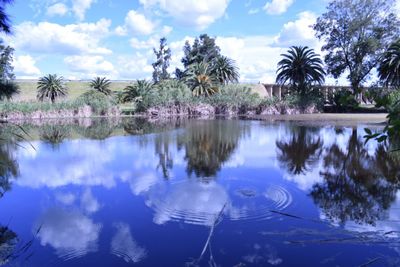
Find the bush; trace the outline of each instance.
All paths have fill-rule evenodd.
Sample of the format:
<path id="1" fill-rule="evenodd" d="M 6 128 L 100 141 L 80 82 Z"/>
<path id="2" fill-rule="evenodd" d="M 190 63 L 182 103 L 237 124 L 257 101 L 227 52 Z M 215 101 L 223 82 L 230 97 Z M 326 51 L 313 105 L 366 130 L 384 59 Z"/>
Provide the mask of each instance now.
<path id="1" fill-rule="evenodd" d="M 352 92 L 346 89 L 342 89 L 342 90 L 337 91 L 329 96 L 329 103 L 332 105 L 335 112 L 350 112 L 358 108 L 359 104 L 354 95 Z"/>
<path id="2" fill-rule="evenodd" d="M 204 97 L 202 100 L 207 103 L 220 109 L 224 109 L 227 108 L 235 110 L 240 110 L 244 111 L 245 110 L 257 109 L 263 100 L 259 96 L 258 94 L 251 92 L 251 88 L 247 86 L 236 84 L 228 85 L 221 87 L 220 91 L 214 94 L 209 97 Z"/>
<path id="3" fill-rule="evenodd" d="M 371 90 L 370 94 L 371 94 L 375 102 L 376 107 L 383 107 L 387 108 L 393 106 L 396 102 L 400 101 L 400 89 L 387 89 L 377 88 L 372 90 Z"/>
<path id="4" fill-rule="evenodd" d="M 112 106 L 114 104 L 111 98 L 100 92 L 93 90 L 91 90 L 86 92 L 77 98 L 75 102 L 78 105 L 87 105 L 91 107 L 94 114 L 101 115 L 105 115 Z"/>
<path id="5" fill-rule="evenodd" d="M 75 110 L 83 106 L 85 103 L 72 102 L 70 101 L 54 103 L 44 102 L 10 102 L 6 101 L 4 102 L 0 102 L 0 113 L 4 114 L 12 112 L 20 112 L 24 114 L 28 114 L 32 113 L 36 111 L 43 111 L 66 110 Z"/>
<path id="6" fill-rule="evenodd" d="M 293 108 L 297 108 L 303 111 L 312 106 L 316 106 L 318 110 L 322 110 L 324 105 L 324 98 L 319 88 L 314 88 L 309 90 L 307 95 L 305 95 L 298 93 L 293 93 L 285 96 L 283 102 L 288 105 L 288 106 Z"/>
<path id="7" fill-rule="evenodd" d="M 181 105 L 189 103 L 192 101 L 192 93 L 190 89 L 183 83 L 179 81 L 175 80 L 168 80 L 158 83 L 153 89 L 153 93 L 148 95 L 144 101 L 146 101 L 148 106 L 164 106 Z"/>
<path id="8" fill-rule="evenodd" d="M 19 94 L 20 90 L 19 86 L 13 81 L 0 81 L 0 100 L 4 100 L 5 99 L 10 100 L 15 94 Z"/>

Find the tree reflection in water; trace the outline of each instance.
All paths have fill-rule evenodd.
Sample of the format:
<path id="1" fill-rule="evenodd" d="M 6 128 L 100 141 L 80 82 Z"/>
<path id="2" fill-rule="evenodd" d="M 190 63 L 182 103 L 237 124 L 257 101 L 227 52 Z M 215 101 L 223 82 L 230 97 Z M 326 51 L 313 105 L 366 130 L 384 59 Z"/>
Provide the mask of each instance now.
<path id="1" fill-rule="evenodd" d="M 118 124 L 119 123 L 114 123 L 109 119 L 101 118 L 103 119 L 97 119 L 91 120 L 91 124 L 86 127 L 78 127 L 78 133 L 79 133 L 86 138 L 97 140 L 103 140 L 111 136 L 111 135 L 115 129 Z"/>
<path id="2" fill-rule="evenodd" d="M 1 226 L 0 227 L 0 265 L 4 265 L 8 263 L 13 257 L 16 247 L 18 243 L 18 238 L 16 234 L 7 227 Z"/>
<path id="3" fill-rule="evenodd" d="M 344 146 L 336 142 L 323 148 L 316 133 L 305 128 L 299 128 L 289 142 L 277 141 L 278 157 L 282 165 L 286 166 L 290 174 L 310 174 L 317 161 L 321 156 L 322 170 L 318 173 L 324 180 L 313 185 L 310 194 L 316 204 L 322 209 L 325 216 L 329 219 L 342 224 L 351 221 L 358 223 L 374 224 L 378 221 L 386 218 L 388 210 L 396 199 L 396 194 L 399 188 L 400 161 L 389 152 L 387 145 L 377 145 L 372 152 L 366 146 L 362 137 L 358 135 L 357 129 L 353 129 Z M 339 130 L 335 136 L 342 134 Z"/>
<path id="4" fill-rule="evenodd" d="M 292 135 L 289 141 L 282 140 L 275 142 L 278 149 L 278 153 L 277 157 L 283 167 L 287 169 L 289 173 L 296 174 L 303 174 L 311 170 L 314 165 L 318 162 L 322 152 L 323 141 L 312 131 L 310 129 L 303 126 L 298 127 L 294 127 L 292 130 Z"/>
<path id="5" fill-rule="evenodd" d="M 0 132 L 0 199 L 7 191 L 11 190 L 12 179 L 16 178 L 19 172 L 19 167 L 14 155 L 14 152 L 17 145 L 15 142 L 11 142 L 10 138 Z"/>
<path id="6" fill-rule="evenodd" d="M 39 129 L 39 133 L 40 139 L 46 143 L 49 143 L 55 150 L 55 148 L 59 148 L 60 144 L 64 142 L 65 139 L 69 137 L 70 131 L 70 127 L 66 125 L 48 124 L 49 125 L 44 125 Z"/>
<path id="7" fill-rule="evenodd" d="M 199 120 L 195 121 L 192 121 L 186 128 L 184 133 L 178 137 L 178 148 L 180 149 L 185 148 L 185 159 L 187 162 L 187 172 L 189 176 L 194 174 L 198 177 L 207 178 L 215 176 L 221 168 L 222 164 L 228 161 L 236 149 L 240 139 L 249 131 L 248 124 L 247 126 L 236 120 L 224 120 L 204 121 Z"/>

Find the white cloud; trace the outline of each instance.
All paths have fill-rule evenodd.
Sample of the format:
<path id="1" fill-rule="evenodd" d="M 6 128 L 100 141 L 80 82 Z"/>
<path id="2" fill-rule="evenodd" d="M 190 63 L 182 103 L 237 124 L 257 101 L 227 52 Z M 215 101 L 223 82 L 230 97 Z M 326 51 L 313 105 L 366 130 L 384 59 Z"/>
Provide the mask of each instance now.
<path id="1" fill-rule="evenodd" d="M 15 27 L 15 35 L 12 37 L 7 37 L 12 46 L 21 51 L 33 53 L 55 54 L 108 54 L 112 53 L 110 50 L 100 45 L 100 43 L 104 38 L 108 36 L 111 23 L 111 21 L 106 19 L 102 19 L 95 23 L 86 23 L 62 25 L 54 23 L 42 22 L 36 24 L 32 22 L 23 22 Z"/>
<path id="2" fill-rule="evenodd" d="M 135 34 L 147 35 L 152 34 L 155 28 L 155 24 L 152 21 L 148 19 L 142 14 L 134 10 L 130 10 L 126 16 L 125 21 L 125 32 L 131 32 Z"/>
<path id="3" fill-rule="evenodd" d="M 78 19 L 79 20 L 84 20 L 85 16 L 87 10 L 89 10 L 92 4 L 96 2 L 96 0 L 72 0 L 72 9 L 75 15 Z"/>
<path id="4" fill-rule="evenodd" d="M 293 4 L 294 0 L 272 0 L 271 2 L 267 2 L 264 7 L 263 9 L 269 14 L 274 15 L 279 15 L 285 13 L 289 7 Z"/>
<path id="5" fill-rule="evenodd" d="M 149 79 L 153 70 L 151 64 L 153 59 L 152 51 L 148 51 L 150 52 L 146 54 L 142 53 L 137 53 L 132 56 L 122 56 L 118 57 L 117 63 L 119 76 L 122 79 L 127 79 L 131 80 L 138 79 Z"/>
<path id="6" fill-rule="evenodd" d="M 229 197 L 224 187 L 214 182 L 211 182 L 207 184 L 189 180 L 184 180 L 186 181 L 174 185 L 172 189 L 168 191 L 168 194 L 149 194 L 149 200 L 145 203 L 154 209 L 155 213 L 153 221 L 157 224 L 163 224 L 172 220 L 181 219 L 188 223 L 211 226 L 223 209 L 225 205 L 229 203 Z"/>
<path id="7" fill-rule="evenodd" d="M 116 232 L 112 239 L 111 246 L 111 253 L 119 257 L 121 257 L 127 262 L 131 262 L 135 263 L 139 262 L 147 256 L 147 251 L 143 247 L 139 246 L 135 240 L 133 239 L 131 231 L 128 224 L 124 223 L 119 223 L 114 225 L 117 231 Z"/>
<path id="8" fill-rule="evenodd" d="M 34 58 L 33 58 L 29 55 L 23 55 L 15 57 L 13 64 L 14 66 L 14 71 L 16 75 L 18 78 L 23 77 L 36 77 L 40 76 L 41 72 L 39 68 L 36 66 L 36 62 Z"/>
<path id="9" fill-rule="evenodd" d="M 87 188 L 82 195 L 81 202 L 81 204 L 84 210 L 89 214 L 97 212 L 100 208 L 100 205 L 97 200 L 93 195 L 91 191 L 91 189 Z"/>
<path id="10" fill-rule="evenodd" d="M 115 70 L 114 65 L 110 62 L 104 59 L 104 57 L 99 55 L 91 56 L 82 56 L 78 55 L 76 56 L 69 56 L 64 59 L 64 61 L 69 69 L 70 70 L 75 73 L 81 78 L 90 78 L 96 76 L 106 75 L 109 77 L 115 75 Z"/>
<path id="11" fill-rule="evenodd" d="M 315 33 L 312 27 L 315 23 L 317 19 L 317 15 L 311 12 L 306 11 L 298 14 L 297 16 L 297 20 L 286 23 L 283 27 L 279 35 L 276 40 L 277 45 L 289 47 L 289 46 L 296 45 L 308 46 L 314 48 L 319 48 L 318 46 L 319 40 L 315 37 Z"/>
<path id="12" fill-rule="evenodd" d="M 140 3 L 146 8 L 157 8 L 164 12 L 168 15 L 172 17 L 180 23 L 185 26 L 194 27 L 199 30 L 203 30 L 220 18 L 223 17 L 230 1 L 231 0 L 204 0 L 200 1 L 196 0 L 188 0 L 184 1 L 178 0 L 140 0 Z"/>
<path id="13" fill-rule="evenodd" d="M 249 15 L 253 15 L 259 13 L 260 9 L 258 8 L 253 8 L 249 10 L 248 13 Z"/>
<path id="14" fill-rule="evenodd" d="M 50 16 L 63 16 L 67 14 L 68 12 L 68 8 L 65 4 L 61 3 L 57 3 L 52 5 L 47 8 L 47 15 Z"/>
<path id="15" fill-rule="evenodd" d="M 51 209 L 44 214 L 42 218 L 42 226 L 38 236 L 40 240 L 40 244 L 44 246 L 48 245 L 52 246 L 60 257 L 70 258 L 83 256 L 88 253 L 97 251 L 97 244 L 101 227 L 101 224 L 95 224 L 92 220 L 80 213 L 75 211 L 69 212 L 59 208 L 57 209 Z"/>

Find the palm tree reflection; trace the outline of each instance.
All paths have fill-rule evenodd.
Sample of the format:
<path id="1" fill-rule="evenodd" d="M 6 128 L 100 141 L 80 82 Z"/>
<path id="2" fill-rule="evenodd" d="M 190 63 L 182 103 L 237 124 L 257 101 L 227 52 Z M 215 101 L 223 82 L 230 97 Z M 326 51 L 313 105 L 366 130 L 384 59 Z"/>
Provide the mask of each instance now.
<path id="1" fill-rule="evenodd" d="M 178 139 L 178 148 L 185 148 L 185 159 L 187 162 L 187 171 L 188 175 L 194 174 L 198 177 L 213 177 L 220 171 L 222 164 L 228 161 L 236 149 L 241 138 L 248 132 L 248 128 L 239 121 L 231 120 L 217 120 L 213 121 L 194 121 L 188 125 L 185 132 Z"/>
<path id="2" fill-rule="evenodd" d="M 312 166 L 313 166 L 317 163 L 322 152 L 322 147 L 323 143 L 321 139 L 309 129 L 303 126 L 299 126 L 301 127 L 293 128 L 293 133 L 289 141 L 282 140 L 275 143 L 278 149 L 278 153 L 277 158 L 286 169 L 292 174 L 298 175 L 299 174 L 303 174 L 311 170 Z"/>

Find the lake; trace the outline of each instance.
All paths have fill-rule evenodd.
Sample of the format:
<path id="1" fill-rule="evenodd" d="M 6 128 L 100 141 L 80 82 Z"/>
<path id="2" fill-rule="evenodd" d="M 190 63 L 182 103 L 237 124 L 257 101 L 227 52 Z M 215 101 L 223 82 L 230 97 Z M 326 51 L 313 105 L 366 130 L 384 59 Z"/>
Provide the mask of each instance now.
<path id="1" fill-rule="evenodd" d="M 153 122 L 142 119 L 124 119 L 117 121 L 83 119 L 66 121 L 40 122 L 21 125 L 23 130 L 13 124 L 4 127 L 0 147 L 0 265 L 11 266 L 281 266 L 400 266 L 400 252 L 400 155 L 389 151 L 391 147 L 371 141 L 364 145 L 364 124 L 349 125 L 309 122 L 285 122 L 238 120 L 201 120 L 173 119 Z"/>

